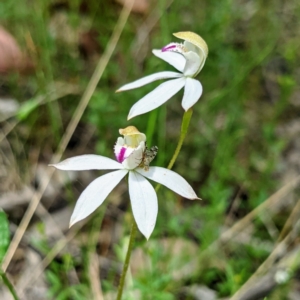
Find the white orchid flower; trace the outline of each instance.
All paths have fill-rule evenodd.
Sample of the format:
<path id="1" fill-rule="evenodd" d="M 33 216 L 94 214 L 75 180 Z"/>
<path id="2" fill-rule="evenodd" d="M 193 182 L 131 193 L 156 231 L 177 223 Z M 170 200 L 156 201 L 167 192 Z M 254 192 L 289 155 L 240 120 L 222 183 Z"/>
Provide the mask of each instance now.
<path id="1" fill-rule="evenodd" d="M 157 73 L 147 76 L 121 87 L 117 92 L 138 88 L 154 81 L 163 79 L 176 78 L 165 82 L 164 82 L 133 105 L 128 116 L 128 120 L 136 116 L 153 110 L 163 104 L 184 87 L 184 95 L 182 101 L 182 106 L 186 112 L 198 101 L 202 94 L 203 89 L 201 84 L 198 80 L 194 79 L 202 69 L 208 54 L 208 48 L 206 42 L 198 35 L 192 32 L 180 32 L 174 33 L 174 37 L 185 40 L 183 44 L 176 43 L 172 43 L 164 47 L 160 50 L 153 50 L 153 54 L 165 61 L 177 69 L 180 73 L 177 72 L 167 71 Z"/>
<path id="2" fill-rule="evenodd" d="M 128 178 L 129 192 L 133 214 L 137 225 L 142 234 L 148 239 L 153 231 L 156 221 L 158 210 L 157 196 L 155 190 L 146 178 L 150 179 L 167 187 L 183 197 L 190 199 L 199 199 L 192 188 L 185 179 L 173 171 L 160 167 L 149 167 L 148 171 L 138 166 L 142 165 L 145 149 L 146 136 L 138 131 L 133 125 L 119 131 L 125 138 L 119 137 L 114 148 L 117 161 L 98 155 L 83 155 L 67 159 L 57 164 L 50 165 L 58 169 L 63 170 L 79 171 L 84 170 L 118 170 L 96 178 L 82 193 L 77 202 L 73 213 L 71 217 L 70 226 L 87 217 L 101 205 L 109 194 L 124 177 L 129 174 Z"/>

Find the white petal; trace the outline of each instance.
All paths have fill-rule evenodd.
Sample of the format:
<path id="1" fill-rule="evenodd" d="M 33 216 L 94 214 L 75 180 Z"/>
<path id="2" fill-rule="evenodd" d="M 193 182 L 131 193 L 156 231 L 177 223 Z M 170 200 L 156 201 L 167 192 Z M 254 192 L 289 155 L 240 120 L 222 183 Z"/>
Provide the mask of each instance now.
<path id="1" fill-rule="evenodd" d="M 190 51 L 185 53 L 184 54 L 184 55 L 186 59 L 186 64 L 183 73 L 186 76 L 190 76 L 194 77 L 195 76 L 199 73 L 201 68 L 202 60 L 198 54 L 194 52 Z"/>
<path id="2" fill-rule="evenodd" d="M 145 152 L 145 143 L 143 140 L 139 145 L 138 147 L 133 149 L 134 151 L 130 154 L 128 158 L 125 159 L 122 163 L 123 167 L 130 170 L 134 169 L 139 166 L 142 161 L 144 150 Z"/>
<path id="3" fill-rule="evenodd" d="M 188 41 L 184 41 L 184 47 L 189 51 L 196 52 L 198 55 L 200 51 L 200 48 L 196 46 L 192 43 Z"/>
<path id="4" fill-rule="evenodd" d="M 192 188 L 185 179 L 178 174 L 173 171 L 164 168 L 158 167 L 150 167 L 148 171 L 143 170 L 142 168 L 136 169 L 137 172 L 149 179 L 159 183 L 167 187 L 183 197 L 189 199 L 193 200 L 194 199 L 199 199 L 196 194 Z"/>
<path id="5" fill-rule="evenodd" d="M 138 227 L 142 234 L 143 234 L 148 240 L 155 226 L 158 210 L 157 196 L 155 191 L 151 184 L 143 177 L 139 174 L 133 171 L 129 172 L 129 191 L 131 202 L 133 214 Z"/>
<path id="6" fill-rule="evenodd" d="M 202 42 L 202 47 L 200 47 L 196 46 L 191 43 L 185 40 L 184 45 L 189 51 L 196 52 L 198 55 L 200 59 L 200 64 L 199 68 L 197 72 L 197 74 L 200 72 L 203 67 L 208 54 L 208 49 L 206 44 L 204 41 L 204 45 Z"/>
<path id="7" fill-rule="evenodd" d="M 70 158 L 67 159 L 59 163 L 49 165 L 61 170 L 79 171 L 84 170 L 96 170 L 119 169 L 123 169 L 123 165 L 109 158 L 98 155 L 95 155 L 91 154 L 89 155 L 83 155 Z"/>
<path id="8" fill-rule="evenodd" d="M 203 90 L 201 83 L 197 80 L 192 78 L 187 77 L 184 90 L 184 95 L 182 101 L 182 106 L 186 112 L 189 108 L 190 108 L 198 101 L 202 94 Z"/>
<path id="9" fill-rule="evenodd" d="M 184 56 L 178 53 L 169 51 L 163 52 L 160 50 L 153 49 L 152 51 L 154 55 L 165 61 L 177 69 L 178 71 L 183 72 L 186 62 L 186 60 Z"/>
<path id="10" fill-rule="evenodd" d="M 132 89 L 138 88 L 152 82 L 157 80 L 173 78 L 177 78 L 182 76 L 182 74 L 176 72 L 168 71 L 163 71 L 165 72 L 161 72 L 157 73 L 147 76 L 135 81 L 125 85 L 118 89 L 116 92 L 119 92 Z"/>
<path id="11" fill-rule="evenodd" d="M 152 110 L 153 110 L 163 104 L 179 91 L 185 84 L 186 78 L 182 77 L 181 78 L 170 80 L 163 83 L 151 92 L 149 93 L 132 106 L 128 116 L 128 120 L 138 115 L 143 114 Z"/>
<path id="12" fill-rule="evenodd" d="M 120 137 L 119 137 L 116 144 L 115 143 L 114 150 L 115 156 L 117 161 L 121 163 L 127 158 L 134 152 L 135 148 L 128 147 L 125 145 L 124 144 L 124 139 Z"/>
<path id="13" fill-rule="evenodd" d="M 73 213 L 71 217 L 70 227 L 77 222 L 87 217 L 93 212 L 101 205 L 108 195 L 121 180 L 128 172 L 128 170 L 119 170 L 104 175 L 96 179 L 91 183 L 88 186 L 82 193 L 79 198 L 77 202 Z"/>
<path id="14" fill-rule="evenodd" d="M 120 137 L 118 137 L 116 143 L 116 145 L 121 146 L 122 146 L 126 143 L 125 142 L 124 138 Z"/>

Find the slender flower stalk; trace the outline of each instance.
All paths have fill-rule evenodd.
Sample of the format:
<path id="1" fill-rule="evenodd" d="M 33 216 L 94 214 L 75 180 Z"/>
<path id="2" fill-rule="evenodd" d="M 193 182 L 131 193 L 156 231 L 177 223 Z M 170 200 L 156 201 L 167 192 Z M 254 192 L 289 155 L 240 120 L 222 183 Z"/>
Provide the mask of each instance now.
<path id="1" fill-rule="evenodd" d="M 132 224 L 129 241 L 125 259 L 121 276 L 118 288 L 117 298 L 115 299 L 120 300 L 121 300 L 123 292 L 125 281 L 126 276 L 130 262 L 131 253 L 133 248 L 135 237 L 137 229 L 137 226 L 134 220 L 132 223 Z"/>
<path id="2" fill-rule="evenodd" d="M 194 79 L 202 69 L 205 63 L 208 53 L 208 48 L 206 42 L 198 35 L 192 32 L 179 32 L 174 34 L 175 37 L 184 40 L 184 44 L 178 43 L 171 43 L 159 50 L 152 50 L 153 54 L 176 68 L 180 72 L 166 71 L 152 74 L 130 83 L 123 86 L 116 91 L 119 92 L 137 88 L 157 80 L 166 79 L 173 79 L 163 83 L 156 88 L 133 105 L 128 116 L 128 120 L 138 115 L 146 113 L 157 108 L 166 102 L 180 90 L 184 87 L 184 93 L 182 101 L 182 106 L 185 111 L 189 109 L 198 101 L 202 94 L 203 89 L 201 84 L 198 80 Z"/>
<path id="3" fill-rule="evenodd" d="M 170 170 L 173 166 L 179 154 L 185 138 L 189 127 L 190 121 L 192 116 L 193 110 L 190 108 L 188 111 L 184 112 L 183 120 L 182 121 L 180 135 L 179 140 L 174 153 L 167 168 Z"/>

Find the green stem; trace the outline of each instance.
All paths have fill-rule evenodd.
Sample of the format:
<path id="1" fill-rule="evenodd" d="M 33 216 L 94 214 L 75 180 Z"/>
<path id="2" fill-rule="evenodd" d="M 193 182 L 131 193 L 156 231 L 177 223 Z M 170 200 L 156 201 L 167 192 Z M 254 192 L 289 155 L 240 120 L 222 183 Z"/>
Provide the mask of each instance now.
<path id="1" fill-rule="evenodd" d="M 117 300 L 121 300 L 125 281 L 126 274 L 129 266 L 130 258 L 136 233 L 137 229 L 137 225 L 136 225 L 135 221 L 133 221 L 131 229 L 130 238 L 128 247 L 121 277 L 118 289 Z M 170 169 L 172 168 L 180 152 L 183 143 L 187 133 L 191 118 L 192 114 L 192 109 L 190 109 L 184 113 L 181 127 L 180 136 L 177 146 L 170 162 L 167 168 Z M 159 183 L 156 187 L 156 192 L 158 191 L 161 185 Z"/>
<path id="2" fill-rule="evenodd" d="M 137 225 L 136 225 L 135 221 L 133 221 L 131 229 L 130 238 L 126 255 L 125 261 L 123 267 L 122 275 L 121 276 L 119 285 L 118 289 L 117 300 L 121 300 L 124 286 L 126 274 L 129 266 L 130 258 L 133 246 L 136 233 L 137 229 Z"/>
<path id="3" fill-rule="evenodd" d="M 179 154 L 184 140 L 188 130 L 189 125 L 191 118 L 193 112 L 191 108 L 189 110 L 185 112 L 183 118 L 181 128 L 180 137 L 176 148 L 172 158 L 167 168 L 171 170 Z"/>
<path id="4" fill-rule="evenodd" d="M 7 277 L 5 273 L 4 272 L 0 272 L 0 275 L 3 281 L 3 282 L 9 290 L 14 299 L 15 300 L 19 300 L 19 299 L 13 286 L 10 281 Z"/>
<path id="5" fill-rule="evenodd" d="M 187 133 L 192 115 L 193 112 L 191 107 L 189 110 L 184 113 L 182 122 L 181 127 L 180 135 L 178 143 L 174 153 L 168 165 L 167 169 L 171 170 L 179 154 L 185 138 Z M 158 192 L 158 189 L 159 191 L 161 185 L 159 184 L 158 183 L 154 191 Z"/>

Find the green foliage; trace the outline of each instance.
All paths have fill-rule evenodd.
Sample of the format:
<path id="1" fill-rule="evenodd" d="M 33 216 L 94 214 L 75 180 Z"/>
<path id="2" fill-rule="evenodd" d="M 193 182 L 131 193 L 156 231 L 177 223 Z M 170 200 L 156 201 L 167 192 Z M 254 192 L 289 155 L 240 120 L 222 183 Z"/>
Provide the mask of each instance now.
<path id="1" fill-rule="evenodd" d="M 2 262 L 8 248 L 10 240 L 10 236 L 9 223 L 6 215 L 4 211 L 0 210 L 0 267 L 1 267 Z M 3 283 L 8 289 L 10 291 L 11 295 L 14 299 L 14 300 L 18 300 L 18 298 L 13 286 L 10 281 L 7 277 L 5 273 L 0 268 L 0 276 Z"/>
<path id="2" fill-rule="evenodd" d="M 54 299 L 53 298 L 61 300 L 73 299 L 80 300 L 86 299 L 86 295 L 90 294 L 89 293 L 88 287 L 84 284 L 79 284 L 68 286 L 62 283 L 61 278 L 57 276 L 57 271 L 59 270 L 52 271 L 48 270 L 46 273 L 46 276 L 50 286 L 47 297 L 50 299 Z"/>
<path id="3" fill-rule="evenodd" d="M 1 264 L 6 252 L 9 245 L 10 239 L 9 223 L 8 222 L 7 217 L 4 211 L 0 211 L 0 266 Z"/>

